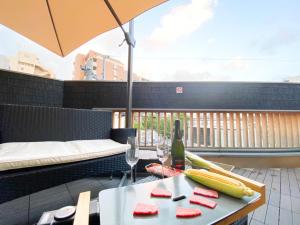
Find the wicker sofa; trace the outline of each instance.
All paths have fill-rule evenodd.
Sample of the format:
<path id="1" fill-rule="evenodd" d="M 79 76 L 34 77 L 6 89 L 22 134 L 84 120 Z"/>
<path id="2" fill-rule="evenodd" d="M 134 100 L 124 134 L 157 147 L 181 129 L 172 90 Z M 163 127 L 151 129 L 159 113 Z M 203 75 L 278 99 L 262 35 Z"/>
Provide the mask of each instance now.
<path id="1" fill-rule="evenodd" d="M 121 143 L 126 143 L 127 137 L 136 135 L 136 129 L 112 129 L 112 114 L 108 111 L 82 110 L 61 108 L 19 105 L 0 105 L 0 143 L 15 142 L 55 141 L 87 140 L 98 139 L 111 139 Z M 86 177 L 116 174 L 120 174 L 122 171 L 130 169 L 126 163 L 124 153 L 111 156 L 65 164 L 28 168 L 4 171 L 0 171 L 0 203 L 47 188 L 74 180 Z"/>

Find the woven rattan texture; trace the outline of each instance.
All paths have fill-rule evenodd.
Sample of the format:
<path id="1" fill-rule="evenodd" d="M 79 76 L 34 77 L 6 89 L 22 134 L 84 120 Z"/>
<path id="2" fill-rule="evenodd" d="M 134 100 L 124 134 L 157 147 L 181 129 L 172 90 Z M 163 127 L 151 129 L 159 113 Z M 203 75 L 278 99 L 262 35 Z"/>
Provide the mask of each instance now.
<path id="1" fill-rule="evenodd" d="M 65 141 L 76 140 L 99 139 L 110 138 L 110 133 L 112 121 L 111 116 L 111 112 L 88 110 L 81 110 L 61 108 L 49 107 L 18 105 L 0 105 L 0 143 L 10 142 L 49 141 Z"/>
<path id="2" fill-rule="evenodd" d="M 74 163 L 43 167 L 34 168 L 25 170 L 16 170 L 8 173 L 2 172 L 0 174 L 0 204 L 7 201 L 29 194 L 51 187 L 71 181 L 87 177 L 98 176 L 105 176 L 113 174 L 118 175 L 123 171 L 128 170 L 129 166 L 126 162 L 124 153 L 116 155 L 97 159 L 78 162 Z"/>

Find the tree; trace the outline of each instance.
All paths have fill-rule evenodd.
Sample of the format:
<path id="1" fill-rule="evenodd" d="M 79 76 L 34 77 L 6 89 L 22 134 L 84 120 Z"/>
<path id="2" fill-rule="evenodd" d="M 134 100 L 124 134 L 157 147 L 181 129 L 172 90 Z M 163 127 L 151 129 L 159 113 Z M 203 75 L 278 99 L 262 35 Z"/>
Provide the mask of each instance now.
<path id="1" fill-rule="evenodd" d="M 160 121 L 158 121 L 158 113 L 156 112 L 151 113 L 153 112 L 144 113 L 140 112 L 140 129 L 143 130 L 148 129 L 152 129 L 152 125 L 153 126 L 153 130 L 158 131 L 158 122 L 160 125 L 160 129 L 159 133 L 160 135 L 164 135 L 164 113 L 160 113 Z M 171 113 L 166 113 L 166 135 L 169 139 L 171 136 Z M 181 126 L 181 130 L 185 129 L 184 128 L 184 115 L 183 113 L 179 113 L 179 117 Z M 138 128 L 138 119 L 137 116 L 134 120 L 134 128 Z M 177 113 L 173 113 L 173 130 L 174 128 L 174 122 L 178 115 Z M 190 119 L 190 115 L 188 113 L 186 116 L 186 122 L 187 124 Z M 137 115 L 136 112 L 135 115 Z M 153 120 L 153 125 L 152 123 Z"/>

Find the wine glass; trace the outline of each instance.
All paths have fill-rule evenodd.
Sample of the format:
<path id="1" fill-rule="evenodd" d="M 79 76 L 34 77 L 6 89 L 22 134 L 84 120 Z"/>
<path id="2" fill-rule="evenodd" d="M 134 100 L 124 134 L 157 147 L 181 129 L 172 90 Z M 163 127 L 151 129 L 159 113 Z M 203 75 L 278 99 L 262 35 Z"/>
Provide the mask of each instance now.
<path id="1" fill-rule="evenodd" d="M 164 171 L 163 169 L 165 161 L 168 159 L 169 155 L 169 141 L 167 137 L 165 136 L 159 136 L 156 150 L 157 156 L 162 165 L 162 178 L 164 178 Z"/>
<path id="2" fill-rule="evenodd" d="M 138 142 L 137 138 L 133 137 L 128 137 L 127 142 L 129 145 L 128 149 L 126 151 L 126 160 L 127 164 L 131 167 L 131 182 L 132 184 L 134 183 L 133 172 L 134 174 L 133 169 L 134 167 L 137 163 L 139 159 L 139 149 Z"/>

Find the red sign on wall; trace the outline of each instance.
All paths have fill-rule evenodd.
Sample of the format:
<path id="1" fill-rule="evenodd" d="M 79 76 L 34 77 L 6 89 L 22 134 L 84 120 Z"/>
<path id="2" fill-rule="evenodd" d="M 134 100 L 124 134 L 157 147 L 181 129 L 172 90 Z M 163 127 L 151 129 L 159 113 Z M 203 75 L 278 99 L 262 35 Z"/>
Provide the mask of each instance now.
<path id="1" fill-rule="evenodd" d="M 178 94 L 182 94 L 183 92 L 183 87 L 176 87 L 176 93 Z"/>

